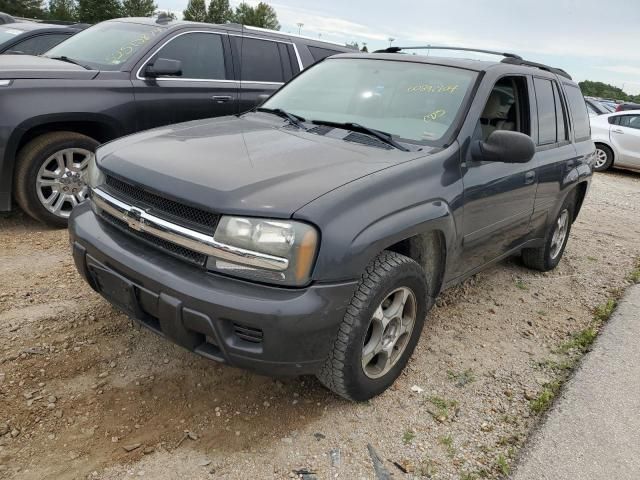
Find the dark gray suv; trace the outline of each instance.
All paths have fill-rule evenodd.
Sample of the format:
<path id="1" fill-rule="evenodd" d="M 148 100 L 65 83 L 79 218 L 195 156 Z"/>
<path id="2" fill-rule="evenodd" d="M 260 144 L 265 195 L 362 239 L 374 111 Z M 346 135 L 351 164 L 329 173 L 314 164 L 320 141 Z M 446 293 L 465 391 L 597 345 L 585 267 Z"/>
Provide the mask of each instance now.
<path id="1" fill-rule="evenodd" d="M 94 289 L 146 327 L 207 358 L 269 374 L 315 374 L 331 390 L 354 401 L 380 394 L 395 381 L 413 352 L 434 299 L 443 290 L 496 261 L 521 252 L 524 265 L 546 272 L 558 264 L 588 189 L 594 157 L 587 112 L 580 89 L 564 71 L 528 62 L 512 54 L 493 62 L 384 53 L 338 56 L 329 57 L 292 80 L 253 113 L 186 123 L 128 137 L 102 146 L 90 168 L 91 200 L 74 209 L 69 225 L 76 267 Z"/>
<path id="2" fill-rule="evenodd" d="M 51 225 L 65 226 L 72 208 L 86 198 L 87 190 L 84 180 L 84 171 L 97 145 L 124 135 L 155 127 L 191 120 L 235 114 L 249 110 L 306 67 L 327 56 L 351 50 L 343 46 L 297 36 L 232 24 L 222 25 L 172 21 L 166 19 L 134 18 L 103 22 L 80 33 L 47 52 L 45 56 L 0 56 L 0 212 L 11 210 L 13 196 L 23 210 L 35 218 Z"/>

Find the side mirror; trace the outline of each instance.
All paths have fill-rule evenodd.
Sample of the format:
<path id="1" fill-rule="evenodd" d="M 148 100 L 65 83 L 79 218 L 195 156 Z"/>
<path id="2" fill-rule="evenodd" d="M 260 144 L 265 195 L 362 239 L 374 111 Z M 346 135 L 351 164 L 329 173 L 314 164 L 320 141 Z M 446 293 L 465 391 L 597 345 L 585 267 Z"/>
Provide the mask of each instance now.
<path id="1" fill-rule="evenodd" d="M 527 163 L 532 159 L 535 153 L 535 145 L 532 139 L 523 133 L 503 130 L 497 130 L 490 134 L 486 141 L 477 141 L 472 143 L 471 152 L 473 159 L 480 161 L 487 161 L 509 163 Z"/>
<path id="2" fill-rule="evenodd" d="M 164 58 L 157 58 L 153 64 L 148 64 L 144 70 L 145 77 L 156 78 L 162 76 L 180 76 L 182 73 L 181 62 L 182 61 Z"/>

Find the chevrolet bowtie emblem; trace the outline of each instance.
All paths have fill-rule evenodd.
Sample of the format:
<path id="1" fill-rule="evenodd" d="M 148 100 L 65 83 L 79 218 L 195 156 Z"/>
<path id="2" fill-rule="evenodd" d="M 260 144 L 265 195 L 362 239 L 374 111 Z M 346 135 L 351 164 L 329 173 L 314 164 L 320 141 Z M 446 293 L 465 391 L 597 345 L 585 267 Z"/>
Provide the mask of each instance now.
<path id="1" fill-rule="evenodd" d="M 143 210 L 133 207 L 128 211 L 124 213 L 124 219 L 127 223 L 130 228 L 137 231 L 144 231 L 144 220 L 142 216 L 144 212 Z"/>

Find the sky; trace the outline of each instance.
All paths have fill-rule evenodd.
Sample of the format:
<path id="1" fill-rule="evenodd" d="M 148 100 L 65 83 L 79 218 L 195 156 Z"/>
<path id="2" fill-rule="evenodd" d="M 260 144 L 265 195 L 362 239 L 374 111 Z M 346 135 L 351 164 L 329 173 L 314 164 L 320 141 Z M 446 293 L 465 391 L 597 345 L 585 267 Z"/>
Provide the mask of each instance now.
<path id="1" fill-rule="evenodd" d="M 527 59 L 566 69 L 577 81 L 588 80 L 601 81 L 617 86 L 634 95 L 640 94 L 640 0 L 413 0 L 367 1 L 349 0 L 266 0 L 276 9 L 282 32 L 299 33 L 308 36 L 341 43 L 350 42 L 366 43 L 369 50 L 388 47 L 390 37 L 396 46 L 427 45 L 441 45 L 479 48 L 517 53 Z M 157 0 L 159 7 L 181 14 L 188 0 Z M 238 5 L 239 0 L 231 0 L 232 6 Z M 257 4 L 259 0 L 246 0 L 251 4 Z"/>

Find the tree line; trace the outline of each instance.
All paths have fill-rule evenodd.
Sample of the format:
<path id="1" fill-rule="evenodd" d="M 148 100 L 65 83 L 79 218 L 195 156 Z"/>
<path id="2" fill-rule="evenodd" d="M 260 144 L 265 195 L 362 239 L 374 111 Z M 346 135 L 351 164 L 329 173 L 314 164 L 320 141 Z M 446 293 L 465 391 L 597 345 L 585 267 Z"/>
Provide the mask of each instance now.
<path id="1" fill-rule="evenodd" d="M 640 103 L 640 95 L 630 95 L 624 92 L 621 88 L 601 82 L 599 82 L 586 80 L 578 83 L 584 96 L 589 96 L 619 100 L 636 103 Z"/>
<path id="2" fill-rule="evenodd" d="M 148 17 L 158 12 L 158 7 L 154 0 L 0 0 L 0 11 L 14 16 L 46 20 L 53 20 L 74 21 L 86 23 L 94 23 L 115 18 L 126 17 Z M 215 23 L 223 23 L 232 22 L 279 30 L 280 26 L 275 9 L 266 3 L 261 2 L 254 7 L 242 1 L 234 10 L 230 5 L 228 0 L 211 0 L 207 6 L 206 0 L 189 0 L 187 7 L 183 12 L 184 20 Z M 170 12 L 166 12 L 169 16 L 176 17 Z"/>

